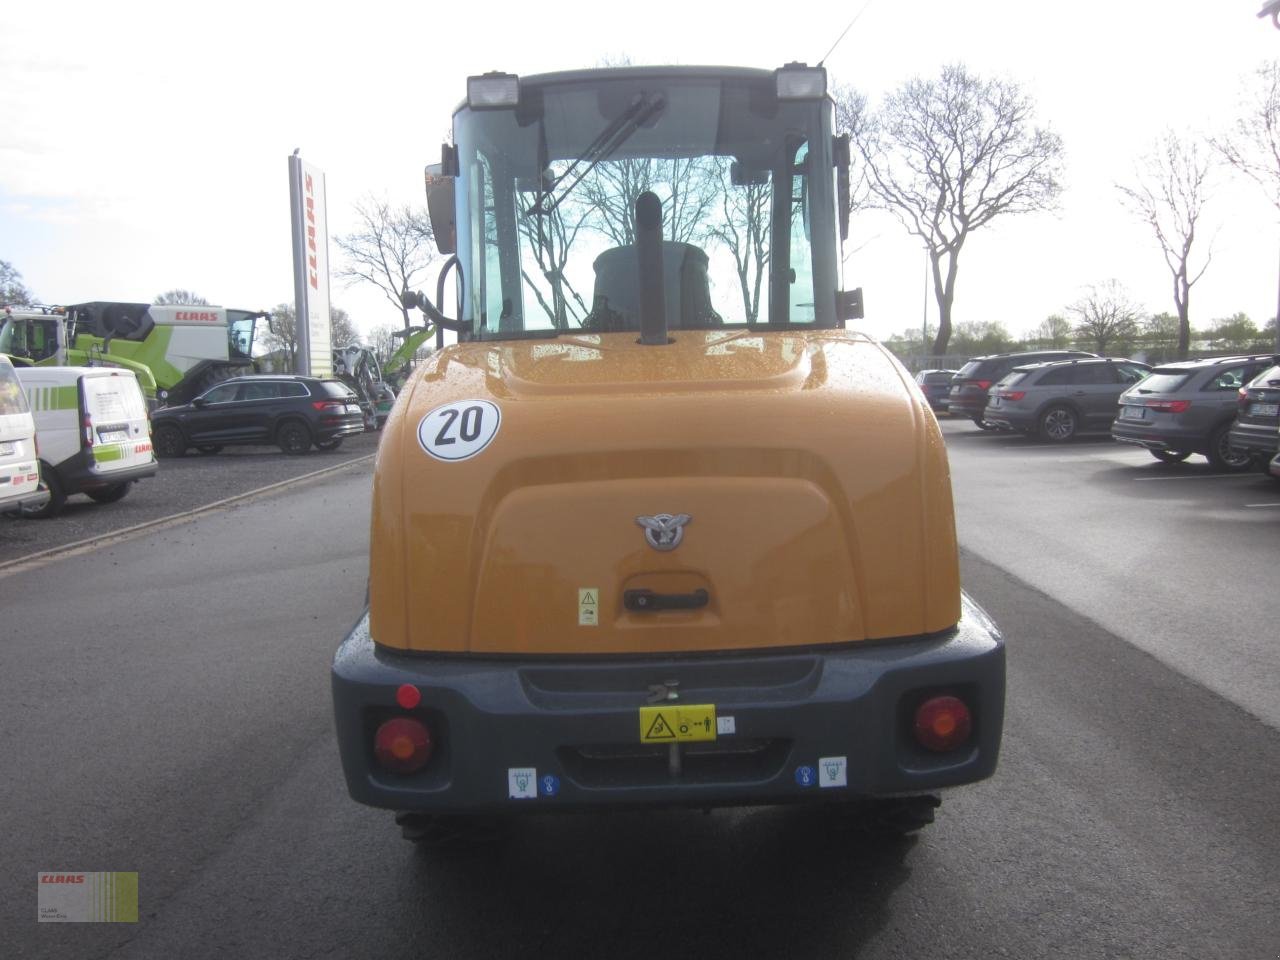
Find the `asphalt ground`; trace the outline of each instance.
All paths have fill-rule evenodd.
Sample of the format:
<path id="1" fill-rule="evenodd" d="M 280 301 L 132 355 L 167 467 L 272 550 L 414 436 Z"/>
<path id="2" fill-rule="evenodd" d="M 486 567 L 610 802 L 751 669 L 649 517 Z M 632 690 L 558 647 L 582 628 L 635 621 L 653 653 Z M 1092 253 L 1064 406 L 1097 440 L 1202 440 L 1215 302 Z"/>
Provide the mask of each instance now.
<path id="1" fill-rule="evenodd" d="M 1068 604 L 1026 579 L 1037 565 L 1006 549 L 1039 525 L 1062 534 L 1049 554 L 1101 537 L 1119 514 L 1096 504 L 1046 525 L 1034 519 L 1063 506 L 1031 495 L 1061 484 L 1094 501 L 1120 492 L 1083 487 L 1113 452 L 1093 443 L 1043 450 L 982 434 L 973 439 L 948 424 L 967 589 L 997 618 L 1009 641 L 1009 701 L 1001 766 L 991 781 L 949 793 L 936 823 L 913 842 L 870 841 L 833 810 L 668 811 L 522 818 L 485 843 L 425 854 L 400 839 L 388 813 L 359 807 L 346 797 L 333 739 L 327 673 L 333 649 L 362 606 L 367 549 L 369 477 L 364 465 L 34 567 L 0 571 L 0 605 L 10 626 L 0 647 L 1 836 L 0 927 L 6 957 L 678 957 L 1269 958 L 1280 955 L 1280 806 L 1274 802 L 1280 747 L 1277 729 L 1195 679 L 1176 656 L 1156 657 L 1126 639 L 1127 615 L 1107 598 Z M 32 870 L 138 870 L 142 919 L 136 925 L 36 924 Z M 1185 490 L 1163 505 L 1164 524 L 1196 521 L 1191 509 L 1244 510 L 1231 484 L 1210 479 L 1129 484 Z M 1070 578 L 1055 574 L 1060 592 L 1106 584 L 1074 556 Z M 1247 572 L 1217 578 L 1219 594 L 1265 582 Z M 1208 580 L 1198 564 L 1217 555 L 1183 557 L 1184 576 Z M 1141 593 L 1165 568 L 1153 567 L 1132 581 L 1130 593 Z M 998 474 L 1022 479 L 1018 489 L 989 489 Z M 987 517 L 973 514 L 978 499 L 1000 506 Z M 1210 640 L 1231 654 L 1226 630 Z M 1138 535 L 1121 527 L 1117 543 Z"/>
<path id="2" fill-rule="evenodd" d="M 1107 436 L 1058 445 L 1007 433 L 983 432 L 968 421 L 943 421 L 952 468 L 958 533 L 963 546 L 1083 615 L 1098 618 L 1115 634 L 1280 729 L 1280 646 L 1276 642 L 1280 610 L 1280 482 L 1260 472 L 1222 473 L 1197 455 L 1180 464 L 1162 464 L 1143 449 L 1114 442 Z"/>
<path id="3" fill-rule="evenodd" d="M 70 497 L 60 516 L 39 521 L 0 515 L 0 565 L 37 553 L 184 513 L 209 504 L 350 461 L 370 457 L 376 450 L 380 432 L 368 432 L 347 438 L 336 451 L 311 450 L 307 455 L 288 456 L 273 446 L 228 446 L 216 455 L 207 456 L 191 451 L 186 457 L 160 460 L 157 476 L 137 482 L 123 500 L 113 504 L 97 504 L 81 493 Z"/>

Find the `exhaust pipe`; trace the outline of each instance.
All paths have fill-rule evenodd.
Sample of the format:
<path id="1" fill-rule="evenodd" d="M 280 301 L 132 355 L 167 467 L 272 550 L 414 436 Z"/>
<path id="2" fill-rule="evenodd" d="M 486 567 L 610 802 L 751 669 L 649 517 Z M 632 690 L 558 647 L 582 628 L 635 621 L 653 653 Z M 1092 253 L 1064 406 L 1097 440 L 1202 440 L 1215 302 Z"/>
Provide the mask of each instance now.
<path id="1" fill-rule="evenodd" d="M 638 266 L 638 299 L 641 335 L 640 343 L 646 345 L 664 345 L 670 343 L 665 310 L 664 271 L 662 245 L 662 218 L 661 201 L 652 191 L 646 191 L 637 198 L 635 209 L 637 258 Z"/>

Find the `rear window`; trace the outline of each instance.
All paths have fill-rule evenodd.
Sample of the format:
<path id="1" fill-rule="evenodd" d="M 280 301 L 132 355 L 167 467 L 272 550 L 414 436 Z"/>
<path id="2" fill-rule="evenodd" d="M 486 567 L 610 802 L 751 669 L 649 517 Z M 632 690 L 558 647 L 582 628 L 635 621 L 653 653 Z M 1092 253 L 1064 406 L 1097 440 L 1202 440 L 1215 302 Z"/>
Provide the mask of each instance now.
<path id="1" fill-rule="evenodd" d="M 0 364 L 0 416 L 26 413 L 30 410 L 20 383 L 12 366 L 8 362 Z"/>
<path id="2" fill-rule="evenodd" d="M 85 377 L 83 383 L 86 411 L 95 421 L 110 422 L 143 419 L 147 417 L 145 403 L 135 380 L 131 377 L 111 376 Z"/>
<path id="3" fill-rule="evenodd" d="M 1030 371 L 1022 371 L 1016 370 L 1011 372 L 1001 379 L 996 385 L 998 387 L 1010 387 L 1025 379 L 1030 373 Z"/>
<path id="4" fill-rule="evenodd" d="M 1174 392 L 1181 388 L 1191 376 L 1192 371 L 1180 370 L 1162 370 L 1157 368 L 1138 385 L 1138 390 L 1143 393 L 1169 393 Z"/>
<path id="5" fill-rule="evenodd" d="M 1264 388 L 1280 386 L 1280 364 L 1265 370 L 1252 380 L 1248 385 L 1252 387 Z"/>
<path id="6" fill-rule="evenodd" d="M 925 384 L 935 384 L 948 383 L 952 378 L 952 374 L 948 372 L 929 373 L 925 377 Z"/>
<path id="7" fill-rule="evenodd" d="M 321 387 L 326 396 L 339 399 L 355 399 L 356 395 L 352 389 L 340 381 L 332 380 L 321 381 Z"/>
<path id="8" fill-rule="evenodd" d="M 966 363 L 955 375 L 957 379 L 961 378 L 980 379 L 979 372 L 983 367 L 983 361 L 972 360 Z"/>

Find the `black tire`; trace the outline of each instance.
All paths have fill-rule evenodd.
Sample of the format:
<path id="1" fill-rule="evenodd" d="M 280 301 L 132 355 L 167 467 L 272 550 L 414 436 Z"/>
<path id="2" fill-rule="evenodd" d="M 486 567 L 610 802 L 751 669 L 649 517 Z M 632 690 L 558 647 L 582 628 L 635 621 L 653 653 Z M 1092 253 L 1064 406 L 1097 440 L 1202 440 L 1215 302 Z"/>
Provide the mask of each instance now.
<path id="1" fill-rule="evenodd" d="M 128 482 L 123 482 L 106 487 L 86 492 L 88 497 L 98 503 L 103 504 L 114 503 L 124 498 L 128 494 L 132 484 Z"/>
<path id="2" fill-rule="evenodd" d="M 1079 417 L 1072 408 L 1061 405 L 1055 405 L 1045 410 L 1039 419 L 1039 433 L 1042 438 L 1050 442 L 1063 443 L 1070 441 L 1076 436 L 1079 425 Z"/>
<path id="3" fill-rule="evenodd" d="M 44 506 L 37 508 L 21 508 L 17 511 L 19 516 L 28 519 L 49 519 L 58 515 L 64 507 L 66 500 L 65 490 L 56 472 L 47 463 L 40 461 L 40 488 L 47 490 L 51 496 Z"/>
<path id="4" fill-rule="evenodd" d="M 302 455 L 307 453 L 310 449 L 312 442 L 310 433 L 305 424 L 297 420 L 287 420 L 279 426 L 276 433 L 276 443 L 285 454 L 292 455 Z"/>
<path id="5" fill-rule="evenodd" d="M 1157 450 L 1151 449 L 1149 451 L 1153 457 L 1162 462 L 1170 464 L 1183 462 L 1190 456 L 1190 452 L 1185 451 L 1163 450 Z"/>
<path id="6" fill-rule="evenodd" d="M 197 447 L 197 451 L 202 455 L 210 456 L 215 455 L 223 449 L 223 445 L 219 444 L 206 444 Z"/>
<path id="7" fill-rule="evenodd" d="M 316 442 L 315 445 L 318 450 L 328 452 L 336 450 L 342 445 L 342 438 L 336 438 L 325 442 Z"/>
<path id="8" fill-rule="evenodd" d="M 401 828 L 402 836 L 424 851 L 452 856 L 482 855 L 505 838 L 508 824 L 500 818 L 481 815 L 437 815 L 402 812 L 395 815 L 396 822 Z"/>
<path id="9" fill-rule="evenodd" d="M 1207 458 L 1210 464 L 1217 469 L 1232 472 L 1242 472 L 1248 469 L 1252 462 L 1252 456 L 1247 453 L 1234 454 L 1231 450 L 1229 444 L 1230 423 L 1225 423 L 1214 430 L 1210 437 Z"/>
<path id="10" fill-rule="evenodd" d="M 987 431 L 995 431 L 997 428 L 992 424 L 986 421 L 980 416 L 975 416 L 971 418 L 975 425 L 981 429 Z"/>
<path id="11" fill-rule="evenodd" d="M 177 458 L 185 455 L 187 444 L 180 428 L 172 424 L 161 423 L 154 427 L 152 433 L 152 440 L 153 448 L 158 458 Z"/>

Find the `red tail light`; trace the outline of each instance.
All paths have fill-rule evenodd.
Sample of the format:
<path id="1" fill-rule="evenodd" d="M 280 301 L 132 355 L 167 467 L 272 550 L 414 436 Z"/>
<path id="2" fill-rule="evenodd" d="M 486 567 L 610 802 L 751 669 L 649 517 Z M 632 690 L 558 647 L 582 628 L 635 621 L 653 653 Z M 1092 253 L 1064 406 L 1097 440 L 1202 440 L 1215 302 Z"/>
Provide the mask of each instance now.
<path id="1" fill-rule="evenodd" d="M 974 382 L 977 387 L 982 390 L 988 390 L 992 384 L 992 380 L 976 380 Z"/>
<path id="2" fill-rule="evenodd" d="M 914 721 L 914 731 L 917 742 L 926 749 L 937 752 L 947 752 L 964 744 L 969 738 L 971 731 L 971 718 L 969 710 L 962 700 L 953 696 L 939 696 L 927 700 L 916 711 Z"/>
<path id="3" fill-rule="evenodd" d="M 433 745 L 430 730 L 419 720 L 406 717 L 396 717 L 381 724 L 375 734 L 374 749 L 376 759 L 381 766 L 390 771 L 403 774 L 416 772 L 426 765 L 432 755 Z"/>
<path id="4" fill-rule="evenodd" d="M 83 419 L 85 445 L 91 448 L 94 444 L 93 429 L 90 416 L 86 415 Z"/>
<path id="5" fill-rule="evenodd" d="M 1237 402 L 1239 414 L 1243 415 L 1247 414 L 1248 406 L 1248 390 L 1243 387 L 1239 389 Z"/>
<path id="6" fill-rule="evenodd" d="M 1190 407 L 1190 400 L 1146 400 L 1146 406 L 1150 409 L 1161 412 L 1180 413 L 1184 412 Z"/>
<path id="7" fill-rule="evenodd" d="M 1021 401 L 1026 395 L 1025 391 L 1001 391 L 997 393 L 1000 398 L 1015 401 Z"/>
<path id="8" fill-rule="evenodd" d="M 337 401 L 313 401 L 312 405 L 315 410 L 328 413 L 341 413 L 345 412 L 345 404 Z"/>

